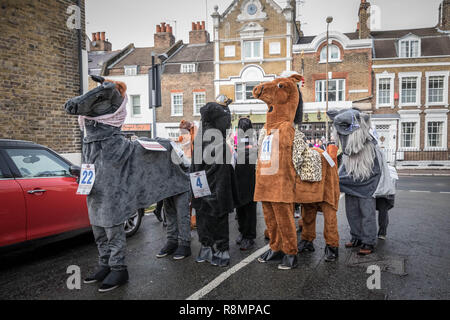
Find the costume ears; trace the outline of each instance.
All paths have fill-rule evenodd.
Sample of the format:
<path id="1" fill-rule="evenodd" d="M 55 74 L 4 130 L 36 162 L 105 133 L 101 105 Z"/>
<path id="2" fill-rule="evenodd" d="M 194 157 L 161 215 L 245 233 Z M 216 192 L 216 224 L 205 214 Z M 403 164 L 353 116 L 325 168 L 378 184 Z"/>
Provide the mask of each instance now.
<path id="1" fill-rule="evenodd" d="M 294 74 L 292 75 L 287 79 L 289 79 L 295 82 L 304 82 L 304 77 L 298 74 Z"/>
<path id="2" fill-rule="evenodd" d="M 328 117 L 333 121 L 334 121 L 335 117 L 341 112 L 337 110 L 329 110 L 327 113 Z"/>
<path id="3" fill-rule="evenodd" d="M 114 84 L 116 85 L 116 89 L 119 91 L 122 97 L 126 97 L 125 96 L 127 90 L 127 86 L 124 82 L 108 80 L 106 78 L 105 82 L 115 83 Z"/>

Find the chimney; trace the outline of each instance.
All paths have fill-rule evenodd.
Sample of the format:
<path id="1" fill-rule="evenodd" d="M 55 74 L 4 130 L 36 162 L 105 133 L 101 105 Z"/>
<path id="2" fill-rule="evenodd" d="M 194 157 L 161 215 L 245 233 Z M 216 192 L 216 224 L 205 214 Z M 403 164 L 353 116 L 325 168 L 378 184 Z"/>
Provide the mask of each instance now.
<path id="1" fill-rule="evenodd" d="M 370 3 L 365 0 L 361 0 L 361 1 L 359 9 L 359 26 L 358 30 L 360 39 L 365 39 L 370 37 Z"/>
<path id="2" fill-rule="evenodd" d="M 107 52 L 113 51 L 112 50 L 112 45 L 106 38 L 106 33 L 104 32 L 95 32 L 97 33 L 92 33 L 92 38 L 90 46 L 90 51 Z"/>
<path id="3" fill-rule="evenodd" d="M 210 42 L 210 37 L 209 33 L 206 29 L 206 26 L 205 21 L 201 21 L 203 22 L 192 22 L 192 29 L 189 33 L 189 43 L 192 44 L 201 44 Z"/>
<path id="4" fill-rule="evenodd" d="M 175 38 L 173 35 L 173 29 L 170 25 L 163 22 L 161 24 L 156 26 L 156 32 L 154 35 L 154 47 L 157 48 L 165 49 L 166 48 L 170 48 L 175 42 Z"/>
<path id="5" fill-rule="evenodd" d="M 449 31 L 450 29 L 450 0 L 443 0 L 439 7 L 439 22 L 438 27 L 440 30 Z"/>

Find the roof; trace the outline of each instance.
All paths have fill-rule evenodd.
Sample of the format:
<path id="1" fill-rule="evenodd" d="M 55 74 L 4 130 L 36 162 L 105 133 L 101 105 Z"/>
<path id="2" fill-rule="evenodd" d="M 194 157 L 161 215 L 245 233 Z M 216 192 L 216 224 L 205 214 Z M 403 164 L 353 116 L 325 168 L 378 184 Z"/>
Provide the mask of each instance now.
<path id="1" fill-rule="evenodd" d="M 104 63 L 118 55 L 121 51 L 122 50 L 116 50 L 114 51 L 106 52 L 92 51 L 88 52 L 88 65 L 89 73 L 90 75 L 95 73 L 91 72 L 92 69 L 97 69 L 101 70 L 103 66 Z M 97 72 L 99 73 L 98 76 L 101 72 Z"/>
<path id="2" fill-rule="evenodd" d="M 135 65 L 144 66 L 150 66 L 152 63 L 152 51 L 157 55 L 161 54 L 167 51 L 167 48 L 162 48 L 164 49 L 152 47 L 145 47 L 143 48 L 136 48 L 130 52 L 127 56 L 118 62 L 113 68 L 122 68 L 125 66 Z M 156 58 L 156 63 L 159 63 L 158 58 Z"/>
<path id="3" fill-rule="evenodd" d="M 210 42 L 203 44 L 191 44 L 185 45 L 170 58 L 166 62 L 164 73 L 169 74 L 176 74 L 181 72 L 180 64 L 187 63 L 194 63 L 197 65 L 196 72 L 214 72 L 214 44 Z"/>
<path id="4" fill-rule="evenodd" d="M 423 28 L 421 29 L 410 29 L 372 32 L 371 34 L 374 40 L 374 58 L 391 58 L 398 57 L 398 41 L 409 34 L 417 36 L 421 38 L 421 56 L 424 57 L 431 56 L 450 55 L 450 34 L 441 32 L 436 28 Z"/>

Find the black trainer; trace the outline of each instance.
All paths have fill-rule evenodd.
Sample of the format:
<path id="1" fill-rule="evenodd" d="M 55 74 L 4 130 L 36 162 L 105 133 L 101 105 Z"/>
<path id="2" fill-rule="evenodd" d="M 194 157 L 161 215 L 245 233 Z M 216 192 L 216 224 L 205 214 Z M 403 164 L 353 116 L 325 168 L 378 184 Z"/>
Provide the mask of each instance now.
<path id="1" fill-rule="evenodd" d="M 110 267 L 107 267 L 104 266 L 100 267 L 92 274 L 86 278 L 84 279 L 84 283 L 87 284 L 89 284 L 103 281 L 108 275 L 109 274 L 111 270 Z"/>
<path id="2" fill-rule="evenodd" d="M 175 260 L 180 260 L 185 258 L 189 256 L 191 256 L 191 250 L 190 246 L 178 246 L 178 247 L 175 252 L 173 258 Z"/>
<path id="3" fill-rule="evenodd" d="M 361 240 L 353 239 L 351 241 L 345 244 L 345 247 L 348 248 L 353 248 L 360 247 L 362 245 L 362 241 Z"/>
<path id="4" fill-rule="evenodd" d="M 113 270 L 108 274 L 108 275 L 103 281 L 101 286 L 98 291 L 102 293 L 106 292 L 111 291 L 126 283 L 129 279 L 129 275 L 127 269 L 123 270 L 119 270 L 121 271 Z"/>
<path id="5" fill-rule="evenodd" d="M 371 254 L 374 252 L 375 248 L 373 245 L 363 244 L 362 244 L 360 249 L 358 253 L 358 255 L 362 255 L 363 256 Z"/>
<path id="6" fill-rule="evenodd" d="M 290 270 L 296 268 L 298 265 L 298 260 L 297 255 L 285 255 L 282 260 L 281 264 L 278 265 L 278 269 L 283 270 Z"/>
<path id="7" fill-rule="evenodd" d="M 313 242 L 306 240 L 301 240 L 298 245 L 298 251 L 299 253 L 307 251 L 308 252 L 314 252 L 315 250 L 313 243 Z"/>
<path id="8" fill-rule="evenodd" d="M 157 258 L 161 258 L 172 254 L 176 251 L 178 247 L 178 243 L 172 242 L 168 242 L 161 250 L 156 256 Z"/>
<path id="9" fill-rule="evenodd" d="M 330 262 L 335 262 L 338 257 L 338 247 L 331 247 L 333 246 L 326 245 L 325 250 L 325 261 Z"/>
<path id="10" fill-rule="evenodd" d="M 240 250 L 245 251 L 253 249 L 253 248 L 255 244 L 254 240 L 250 239 L 247 239 L 245 238 L 241 241 L 240 246 Z"/>
<path id="11" fill-rule="evenodd" d="M 161 211 L 155 209 L 153 212 L 158 221 L 161 222 L 163 221 L 162 215 Z"/>
<path id="12" fill-rule="evenodd" d="M 281 251 L 277 251 L 275 252 L 270 249 L 269 250 L 262 254 L 257 260 L 261 263 L 265 263 L 269 261 L 277 260 L 281 260 L 284 256 L 285 254 Z"/>

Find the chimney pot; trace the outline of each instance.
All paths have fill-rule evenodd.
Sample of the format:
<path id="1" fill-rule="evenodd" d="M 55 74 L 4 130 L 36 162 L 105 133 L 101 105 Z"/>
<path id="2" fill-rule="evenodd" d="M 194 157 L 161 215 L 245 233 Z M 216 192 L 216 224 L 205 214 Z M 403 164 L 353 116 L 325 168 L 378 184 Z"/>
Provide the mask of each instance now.
<path id="1" fill-rule="evenodd" d="M 202 30 L 205 30 L 206 29 L 205 22 L 206 21 L 202 21 Z"/>
<path id="2" fill-rule="evenodd" d="M 197 22 L 197 30 L 202 30 L 201 25 L 201 23 L 199 22 Z"/>
<path id="3" fill-rule="evenodd" d="M 161 32 L 161 26 L 160 25 L 156 25 L 156 32 L 159 33 Z"/>
<path id="4" fill-rule="evenodd" d="M 101 38 L 101 33 L 99 32 L 97 32 L 96 37 L 96 38 L 98 42 Z"/>
<path id="5" fill-rule="evenodd" d="M 196 27 L 196 26 L 195 22 L 192 22 L 192 31 L 194 31 Z"/>
<path id="6" fill-rule="evenodd" d="M 101 40 L 104 41 L 106 40 L 105 33 L 106 32 L 101 32 Z"/>
<path id="7" fill-rule="evenodd" d="M 172 26 L 169 25 L 167 31 L 168 32 L 171 34 L 173 33 L 173 29 Z"/>
<path id="8" fill-rule="evenodd" d="M 97 41 L 96 37 L 96 33 L 92 33 L 92 41 Z"/>

